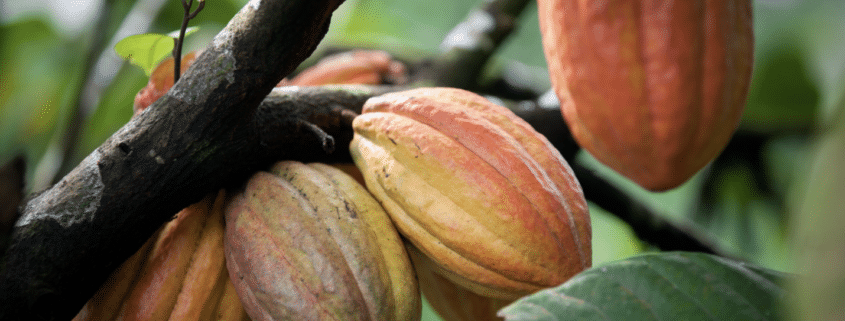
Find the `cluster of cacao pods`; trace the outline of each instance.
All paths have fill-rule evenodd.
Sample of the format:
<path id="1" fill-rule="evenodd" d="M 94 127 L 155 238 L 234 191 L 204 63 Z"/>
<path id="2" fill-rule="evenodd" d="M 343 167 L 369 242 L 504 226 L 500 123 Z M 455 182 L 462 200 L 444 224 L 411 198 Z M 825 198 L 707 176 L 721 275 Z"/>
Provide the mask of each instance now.
<path id="1" fill-rule="evenodd" d="M 508 110 L 470 92 L 451 88 L 424 88 L 378 96 L 367 101 L 360 116 L 353 121 L 354 137 L 350 147 L 357 179 L 332 166 L 285 161 L 255 175 L 226 200 L 221 192 L 183 210 L 117 271 L 76 317 L 80 320 L 112 317 L 146 319 L 215 319 L 392 320 L 419 320 L 421 290 L 441 316 L 448 320 L 484 320 L 494 318 L 497 310 L 515 299 L 547 287 L 558 285 L 591 265 L 591 224 L 583 193 L 569 166 L 549 141 Z M 749 0 L 669 2 L 538 0 L 540 23 L 551 79 L 567 123 L 578 143 L 601 161 L 647 189 L 658 191 L 678 186 L 711 161 L 723 149 L 738 123 L 749 82 L 753 48 Z M 333 83 L 405 83 L 405 67 L 383 52 L 361 51 L 329 58 L 280 85 L 319 85 Z M 149 84 L 135 99 L 136 115 L 172 87 L 172 67 L 165 64 L 154 71 Z M 194 59 L 189 55 L 182 66 L 186 69 Z"/>
<path id="2" fill-rule="evenodd" d="M 227 272 L 223 248 L 223 214 L 225 193 L 221 191 L 179 212 L 174 219 L 165 225 L 111 275 L 103 286 L 86 304 L 73 320 L 88 320 L 249 320 Z"/>
<path id="3" fill-rule="evenodd" d="M 684 182 L 715 158 L 726 146 L 740 119 L 749 85 L 753 59 L 753 38 L 750 0 L 706 1 L 612 1 L 538 0 L 539 19 L 543 45 L 552 83 L 560 101 L 564 117 L 576 141 L 600 161 L 648 190 L 659 191 L 673 188 Z"/>
<path id="4" fill-rule="evenodd" d="M 332 166 L 285 161 L 277 163 L 267 172 L 257 172 L 241 190 L 224 199 L 224 193 L 206 199 L 183 210 L 116 271 L 74 320 L 413 320 L 420 319 L 421 301 L 417 280 L 402 241 L 389 218 L 377 201 L 351 176 Z"/>
<path id="5" fill-rule="evenodd" d="M 467 91 L 448 88 L 431 88 L 401 92 L 371 99 L 354 123 L 355 138 L 350 147 L 356 165 L 339 165 L 350 175 L 332 166 L 285 161 L 275 164 L 269 171 L 256 173 L 240 190 L 215 199 L 211 217 L 196 210 L 208 205 L 209 198 L 182 211 L 163 231 L 195 230 L 212 224 L 198 222 L 226 220 L 199 238 L 192 232 L 156 234 L 148 243 L 159 245 L 151 253 L 146 245 L 121 267 L 77 316 L 81 320 L 133 314 L 142 319 L 174 319 L 181 310 L 190 310 L 201 319 L 211 316 L 222 320 L 250 318 L 256 320 L 419 320 L 421 287 L 438 313 L 448 320 L 484 320 L 494 318 L 497 310 L 517 298 L 543 288 L 556 285 L 591 265 L 590 225 L 585 199 L 567 164 L 548 141 L 510 111 Z M 226 276 L 223 287 L 221 273 L 199 276 L 171 271 L 196 270 L 192 265 L 214 266 Z M 163 244 L 187 241 L 215 254 L 191 254 L 191 247 Z M 314 79 L 327 69 L 319 64 L 297 76 Z M 200 310 L 195 303 L 235 297 L 237 302 L 205 304 Z M 186 261 L 191 267 L 180 266 L 171 258 L 193 258 Z M 141 266 L 139 281 L 131 281 Z M 223 315 L 223 307 L 238 313 Z M 370 59 L 383 67 L 382 59 Z M 147 306 L 158 307 L 154 315 Z M 332 69 L 337 60 L 328 60 Z"/>

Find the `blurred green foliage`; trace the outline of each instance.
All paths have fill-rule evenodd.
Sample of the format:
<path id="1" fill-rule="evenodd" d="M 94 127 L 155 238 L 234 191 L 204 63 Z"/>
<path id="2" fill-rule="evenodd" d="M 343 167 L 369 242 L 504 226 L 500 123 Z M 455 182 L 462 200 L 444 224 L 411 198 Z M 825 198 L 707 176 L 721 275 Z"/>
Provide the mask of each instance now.
<path id="1" fill-rule="evenodd" d="M 747 106 L 740 128 L 743 138 L 706 169 L 680 188 L 664 193 L 651 193 L 643 190 L 583 154 L 578 157 L 675 222 L 700 228 L 733 254 L 770 268 L 785 271 L 794 271 L 791 248 L 791 221 L 788 204 L 802 204 L 802 183 L 805 158 L 810 154 L 816 127 L 840 109 L 845 85 L 845 35 L 845 2 L 838 0 L 800 1 L 757 0 L 754 5 L 756 54 L 754 73 Z M 47 15 L 4 16 L 0 28 L 0 164 L 20 153 L 26 155 L 30 190 L 44 188 L 54 179 L 59 165 L 62 138 L 69 124 L 84 83 L 88 51 L 97 32 L 112 38 L 128 12 L 156 0 L 120 1 L 106 0 L 112 19 L 95 31 L 95 21 L 87 22 L 88 29 L 80 35 L 70 36 L 57 30 Z M 381 48 L 411 62 L 437 52 L 441 39 L 481 1 L 432 0 L 428 1 L 386 0 L 347 0 L 333 16 L 332 26 L 321 48 L 332 46 Z M 133 96 L 148 81 L 142 70 L 124 63 L 104 66 L 116 75 L 108 82 L 92 87 L 102 93 L 91 115 L 83 121 L 81 135 L 68 162 L 76 164 L 130 119 Z M 632 234 L 623 222 L 593 206 L 594 260 L 596 264 L 627 257 L 649 249 Z M 540 69 L 545 67 L 537 24 L 536 6 L 532 4 L 525 12 L 517 30 L 494 59 L 493 67 L 514 60 Z M 203 48 L 243 5 L 245 0 L 214 0 L 189 24 L 202 29 L 185 43 L 186 51 Z M 168 0 L 150 22 L 134 33 L 166 33 L 178 28 L 183 15 L 180 1 Z M 106 48 L 105 55 L 116 58 L 113 48 Z M 437 320 L 429 308 L 424 319 Z M 830 166 L 827 170 L 842 172 L 840 167 Z M 819 207 L 834 212 L 834 207 Z"/>

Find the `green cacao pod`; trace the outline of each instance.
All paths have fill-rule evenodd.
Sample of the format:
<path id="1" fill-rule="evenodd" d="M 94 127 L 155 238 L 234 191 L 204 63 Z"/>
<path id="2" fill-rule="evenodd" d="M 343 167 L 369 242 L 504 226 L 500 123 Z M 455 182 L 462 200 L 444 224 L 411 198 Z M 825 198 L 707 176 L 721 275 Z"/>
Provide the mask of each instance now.
<path id="1" fill-rule="evenodd" d="M 306 164 L 286 161 L 275 164 L 270 172 L 259 172 L 250 178 L 243 190 L 232 198 L 226 209 L 225 252 L 231 277 L 248 314 L 255 320 L 419 320 L 421 311 L 420 294 L 410 261 L 399 236 L 383 209 L 362 186 L 338 169 L 322 164 Z"/>
<path id="2" fill-rule="evenodd" d="M 673 188 L 686 181 L 723 150 L 737 126 L 743 110 L 752 70 L 753 50 L 751 0 L 709 0 L 669 1 L 538 0 L 539 19 L 544 50 L 552 83 L 560 101 L 563 115 L 576 141 L 600 161 L 648 190 L 659 191 Z"/>
<path id="3" fill-rule="evenodd" d="M 368 188 L 387 210 L 400 232 L 435 263 L 437 272 L 457 284 L 481 295 L 502 299 L 512 299 L 558 284 L 591 265 L 591 231 L 587 205 L 579 184 L 559 152 L 540 134 L 510 111 L 468 91 L 451 88 L 422 88 L 371 98 L 366 102 L 362 114 L 352 122 L 355 133 L 350 149 L 354 161 L 363 174 Z"/>
<path id="4" fill-rule="evenodd" d="M 207 197 L 203 200 L 180 211 L 173 220 L 169 222 L 147 241 L 145 245 L 117 269 L 95 295 L 86 304 L 73 320 L 199 320 L 249 320 L 226 270 L 223 248 L 223 211 L 225 194 L 221 191 Z"/>

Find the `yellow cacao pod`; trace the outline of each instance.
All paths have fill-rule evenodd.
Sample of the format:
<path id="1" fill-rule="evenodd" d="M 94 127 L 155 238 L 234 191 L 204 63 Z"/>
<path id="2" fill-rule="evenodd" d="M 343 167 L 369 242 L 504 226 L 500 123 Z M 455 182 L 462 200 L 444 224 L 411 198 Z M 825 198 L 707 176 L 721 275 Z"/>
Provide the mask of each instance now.
<path id="1" fill-rule="evenodd" d="M 259 172 L 250 178 L 243 190 L 232 198 L 226 209 L 226 260 L 231 277 L 249 315 L 255 320 L 419 320 L 421 311 L 420 293 L 409 259 L 398 234 L 383 209 L 362 186 L 338 169 L 322 164 L 306 164 L 286 161 L 275 164 L 270 172 Z"/>
<path id="2" fill-rule="evenodd" d="M 496 315 L 497 311 L 516 300 L 505 300 L 487 297 L 475 293 L 455 283 L 435 272 L 435 263 L 412 245 L 407 245 L 408 251 L 411 256 L 414 267 L 419 280 L 421 291 L 434 311 L 440 316 L 443 321 L 486 321 L 503 320 Z"/>
<path id="3" fill-rule="evenodd" d="M 422 88 L 371 98 L 366 102 L 362 114 L 352 122 L 355 133 L 350 149 L 354 161 L 363 174 L 368 188 L 387 210 L 400 232 L 435 263 L 437 272 L 457 284 L 481 295 L 502 299 L 514 299 L 543 288 L 557 285 L 591 265 L 591 231 L 588 210 L 581 188 L 564 159 L 548 140 L 510 111 L 468 91 L 451 88 Z"/>
<path id="4" fill-rule="evenodd" d="M 648 190 L 661 191 L 681 185 L 723 150 L 738 125 L 744 105 L 751 75 L 754 43 L 750 0 L 618 1 L 590 0 L 538 0 L 539 19 L 544 50 L 553 87 L 559 98 L 563 115 L 576 141 L 600 161 Z"/>
<path id="5" fill-rule="evenodd" d="M 180 211 L 173 220 L 169 222 L 147 241 L 144 246 L 117 269 L 95 295 L 86 304 L 74 320 L 220 320 L 249 320 L 238 298 L 225 266 L 223 247 L 223 211 L 225 195 L 222 191 L 208 196 L 203 200 Z"/>

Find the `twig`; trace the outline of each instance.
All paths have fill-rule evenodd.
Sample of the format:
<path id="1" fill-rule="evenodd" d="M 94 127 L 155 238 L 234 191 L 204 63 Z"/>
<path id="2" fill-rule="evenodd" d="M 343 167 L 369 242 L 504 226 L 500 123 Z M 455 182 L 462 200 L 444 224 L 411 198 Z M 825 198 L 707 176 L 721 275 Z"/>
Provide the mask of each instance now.
<path id="1" fill-rule="evenodd" d="M 306 162 L 318 161 L 325 162 L 351 162 L 351 156 L 347 151 L 328 154 L 323 150 L 313 146 L 321 146 L 322 142 L 306 131 L 301 132 L 291 131 L 290 128 L 299 128 L 298 119 L 304 120 L 315 125 L 333 137 L 335 146 L 348 146 L 353 136 L 350 116 L 360 112 L 365 101 L 371 97 L 390 92 L 404 90 L 406 87 L 382 86 L 361 86 L 346 85 L 342 86 L 292 87 L 275 88 L 264 100 L 257 111 L 255 120 L 260 131 L 262 146 L 267 153 L 277 155 L 278 159 L 294 159 Z"/>
<path id="2" fill-rule="evenodd" d="M 335 148 L 335 142 L 333 137 L 314 124 L 305 120 L 300 119 L 296 120 L 299 125 L 304 127 L 314 134 L 314 136 L 318 138 L 323 149 L 327 154 L 333 153 Z"/>
<path id="3" fill-rule="evenodd" d="M 184 10 L 184 14 L 178 38 L 174 38 L 174 49 L 173 54 L 174 62 L 174 84 L 180 79 L 181 66 L 182 48 L 188 23 L 192 19 L 204 8 L 205 0 L 198 0 L 199 4 L 195 11 L 191 12 L 190 10 L 193 4 L 193 0 L 181 0 L 182 5 Z"/>
<path id="4" fill-rule="evenodd" d="M 340 106 L 335 106 L 335 109 L 339 111 L 341 115 L 345 125 L 348 125 L 350 128 L 355 118 L 356 117 L 360 115 L 358 113 L 348 109 L 343 108 Z"/>
<path id="5" fill-rule="evenodd" d="M 691 228 L 670 222 L 647 206 L 633 198 L 596 174 L 593 170 L 587 168 L 578 162 L 572 165 L 573 171 L 580 182 L 586 198 L 595 204 L 626 222 L 640 239 L 653 245 L 665 251 L 687 251 L 708 253 L 728 257 L 732 257 L 729 253 L 721 249 L 709 238 Z"/>

